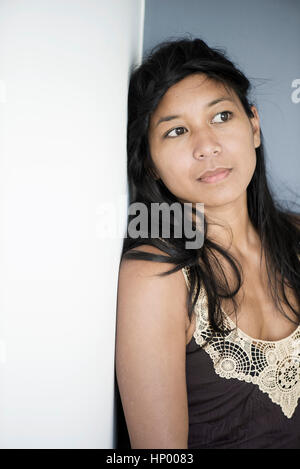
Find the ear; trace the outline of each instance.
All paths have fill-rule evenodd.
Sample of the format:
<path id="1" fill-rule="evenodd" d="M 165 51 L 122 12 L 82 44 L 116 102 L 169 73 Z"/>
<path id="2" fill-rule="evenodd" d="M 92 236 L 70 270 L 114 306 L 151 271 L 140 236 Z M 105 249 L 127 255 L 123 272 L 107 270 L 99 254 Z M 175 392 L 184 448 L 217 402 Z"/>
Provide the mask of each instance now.
<path id="1" fill-rule="evenodd" d="M 251 106 L 252 114 L 253 112 L 254 117 L 250 117 L 250 121 L 252 126 L 254 143 L 255 148 L 257 148 L 259 147 L 261 143 L 260 132 L 260 121 L 257 109 L 255 106 Z"/>

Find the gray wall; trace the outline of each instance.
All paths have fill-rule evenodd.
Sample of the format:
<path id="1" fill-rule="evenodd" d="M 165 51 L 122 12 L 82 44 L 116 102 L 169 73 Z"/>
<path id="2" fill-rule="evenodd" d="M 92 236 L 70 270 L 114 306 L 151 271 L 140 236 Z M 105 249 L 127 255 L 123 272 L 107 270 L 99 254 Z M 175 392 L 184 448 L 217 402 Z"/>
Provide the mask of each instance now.
<path id="1" fill-rule="evenodd" d="M 260 114 L 262 131 L 264 136 L 268 172 L 271 186 L 279 200 L 285 199 L 294 200 L 300 193 L 299 169 L 300 165 L 300 0 L 254 0 L 250 1 L 232 0 L 146 0 L 144 32 L 144 54 L 160 41 L 182 36 L 188 33 L 195 37 L 200 37 L 212 47 L 220 47 L 226 50 L 228 55 L 242 70 L 253 84 L 252 98 Z"/>

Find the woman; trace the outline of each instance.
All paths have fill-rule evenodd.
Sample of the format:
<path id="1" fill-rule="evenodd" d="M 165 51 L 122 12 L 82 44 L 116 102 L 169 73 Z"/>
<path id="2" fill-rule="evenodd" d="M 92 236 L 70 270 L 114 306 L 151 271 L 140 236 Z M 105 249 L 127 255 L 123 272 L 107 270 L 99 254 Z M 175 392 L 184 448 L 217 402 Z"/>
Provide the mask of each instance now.
<path id="1" fill-rule="evenodd" d="M 193 227 L 197 218 L 196 203 L 204 203 L 203 245 L 192 248 L 186 248 L 187 236 L 151 237 L 150 226 L 143 237 L 129 236 L 125 239 L 119 275 L 117 319 L 116 370 L 119 388 L 132 448 L 300 448 L 300 407 L 297 403 L 300 395 L 300 313 L 299 216 L 279 206 L 271 192 L 267 182 L 260 121 L 257 108 L 248 101 L 250 82 L 220 50 L 210 48 L 202 40 L 181 39 L 158 45 L 131 75 L 128 104 L 128 172 L 130 187 L 130 202 L 142 202 L 150 210 L 153 203 L 193 204 Z M 171 216 L 171 227 L 176 227 L 175 219 Z M 129 215 L 128 228 L 133 219 Z"/>

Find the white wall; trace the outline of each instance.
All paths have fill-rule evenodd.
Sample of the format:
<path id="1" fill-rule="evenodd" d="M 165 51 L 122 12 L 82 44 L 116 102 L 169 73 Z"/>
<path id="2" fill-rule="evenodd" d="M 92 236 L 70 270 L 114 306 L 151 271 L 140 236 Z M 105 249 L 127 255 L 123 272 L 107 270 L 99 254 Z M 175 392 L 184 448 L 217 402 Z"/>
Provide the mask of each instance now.
<path id="1" fill-rule="evenodd" d="M 126 188 L 126 109 L 129 66 L 141 57 L 144 0 L 0 0 L 0 306 L 0 448 L 111 448 L 113 444 L 114 348 L 116 293 L 121 240 L 120 235 L 107 237 L 107 204 L 122 201 L 121 229 L 125 226 Z"/>

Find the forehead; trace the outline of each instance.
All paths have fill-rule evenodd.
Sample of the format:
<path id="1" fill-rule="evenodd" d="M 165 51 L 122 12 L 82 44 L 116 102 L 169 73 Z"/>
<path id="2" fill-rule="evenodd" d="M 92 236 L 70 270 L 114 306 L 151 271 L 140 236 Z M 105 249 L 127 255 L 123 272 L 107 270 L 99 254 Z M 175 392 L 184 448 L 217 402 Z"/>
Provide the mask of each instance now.
<path id="1" fill-rule="evenodd" d="M 239 107 L 239 99 L 233 89 L 226 85 L 203 74 L 197 73 L 188 76 L 171 86 L 163 96 L 153 114 L 153 116 L 157 116 L 166 110 L 174 109 L 174 111 L 179 111 L 178 107 L 180 107 L 191 104 L 195 104 L 195 98 L 197 101 L 197 106 L 203 104 L 203 106 L 211 100 L 220 97 L 220 96 L 225 97 L 227 96 L 235 101 L 235 102 Z"/>

